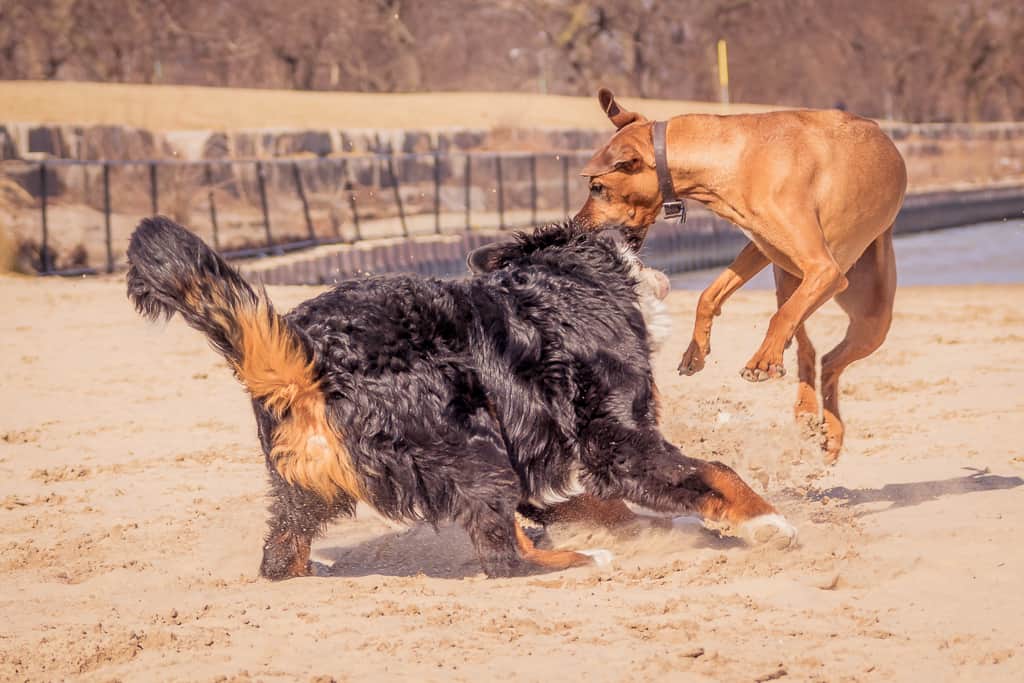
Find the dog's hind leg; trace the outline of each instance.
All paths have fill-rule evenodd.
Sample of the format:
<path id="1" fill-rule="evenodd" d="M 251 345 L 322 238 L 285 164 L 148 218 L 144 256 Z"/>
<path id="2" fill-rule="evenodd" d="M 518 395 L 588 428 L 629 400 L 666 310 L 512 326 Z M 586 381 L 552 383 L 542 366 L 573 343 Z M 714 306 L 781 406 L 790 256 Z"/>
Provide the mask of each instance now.
<path id="1" fill-rule="evenodd" d="M 479 425 L 474 436 L 465 446 L 476 455 L 464 461 L 484 464 L 483 468 L 464 467 L 457 471 L 458 480 L 452 482 L 452 488 L 459 492 L 454 507 L 460 511 L 458 520 L 468 532 L 484 571 L 490 577 L 520 576 L 595 563 L 606 564 L 611 555 L 605 551 L 574 552 L 537 549 L 523 531 L 515 515 L 523 494 L 520 477 L 511 466 L 506 442 L 497 425 Z"/>
<path id="2" fill-rule="evenodd" d="M 568 550 L 548 550 L 536 548 L 533 543 L 516 520 L 515 528 L 517 543 L 520 555 L 528 562 L 538 567 L 549 570 L 560 570 L 569 568 L 594 564 L 606 566 L 612 559 L 611 553 L 605 550 L 572 551 Z"/>
<path id="3" fill-rule="evenodd" d="M 311 575 L 312 571 L 310 560 L 311 542 L 327 522 L 336 517 L 354 514 L 355 500 L 340 492 L 334 501 L 328 502 L 315 493 L 287 483 L 271 468 L 272 497 L 270 527 L 264 545 L 260 573 L 265 578 L 277 580 Z"/>
<path id="4" fill-rule="evenodd" d="M 727 269 L 722 272 L 707 289 L 701 293 L 698 302 L 692 339 L 677 369 L 681 375 L 693 375 L 704 367 L 706 356 L 710 354 L 710 336 L 713 318 L 720 314 L 722 305 L 732 294 L 764 268 L 770 261 L 753 242 L 748 242 Z"/>
<path id="5" fill-rule="evenodd" d="M 822 358 L 821 389 L 826 436 L 824 446 L 826 461 L 834 464 L 842 447 L 845 429 L 839 413 L 839 377 L 850 364 L 871 354 L 884 342 L 891 324 L 896 287 L 896 269 L 891 227 L 870 245 L 846 275 L 850 286 L 836 297 L 836 301 L 849 317 L 849 323 L 844 339 Z"/>
<path id="6" fill-rule="evenodd" d="M 260 567 L 260 575 L 271 580 L 279 580 L 310 575 L 313 569 L 310 560 L 311 541 L 330 520 L 338 516 L 354 514 L 356 501 L 340 489 L 332 501 L 327 501 L 320 495 L 308 489 L 288 483 L 275 466 L 270 455 L 273 447 L 271 436 L 276 425 L 271 416 L 254 401 L 254 406 L 259 436 L 266 460 L 271 488 L 271 498 L 269 527 L 263 549 L 263 555 Z"/>
<path id="7" fill-rule="evenodd" d="M 514 496 L 490 496 L 485 502 L 467 503 L 471 510 L 462 520 L 479 557 L 484 572 L 490 577 L 524 576 L 542 571 L 551 571 L 592 564 L 607 564 L 611 559 L 611 554 L 603 550 L 579 551 L 538 549 L 524 532 L 514 514 L 516 506 Z"/>
<path id="8" fill-rule="evenodd" d="M 802 322 L 797 328 L 794 336 L 797 346 L 798 380 L 797 400 L 794 406 L 795 418 L 800 426 L 811 427 L 819 425 L 819 409 L 816 391 L 816 351 L 807 333 L 805 326 Z M 779 308 L 786 302 L 800 284 L 800 279 L 775 265 L 774 270 L 777 300 Z"/>

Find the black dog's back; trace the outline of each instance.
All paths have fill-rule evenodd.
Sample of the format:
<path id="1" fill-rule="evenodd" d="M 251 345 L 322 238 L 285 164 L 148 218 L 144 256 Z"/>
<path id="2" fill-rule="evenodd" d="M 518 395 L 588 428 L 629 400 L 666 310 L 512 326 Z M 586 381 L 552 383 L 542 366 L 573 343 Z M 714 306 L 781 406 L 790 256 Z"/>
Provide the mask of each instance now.
<path id="1" fill-rule="evenodd" d="M 405 276 L 370 278 L 346 282 L 296 308 L 285 318 L 310 341 L 333 418 L 344 425 L 354 463 L 369 472 L 387 472 L 387 476 L 370 475 L 367 487 L 381 513 L 401 519 L 417 518 L 439 523 L 453 517 L 452 496 L 434 476 L 459 467 L 483 482 L 493 462 L 484 462 L 463 443 L 477 432 L 500 435 L 500 462 L 514 468 L 521 499 L 542 502 L 578 493 L 577 473 L 582 433 L 594 416 L 617 410 L 631 424 L 653 424 L 656 418 L 646 333 L 630 274 L 618 258 L 615 246 L 592 234 L 579 232 L 568 225 L 520 236 L 502 266 L 489 273 L 463 281 L 441 281 Z"/>

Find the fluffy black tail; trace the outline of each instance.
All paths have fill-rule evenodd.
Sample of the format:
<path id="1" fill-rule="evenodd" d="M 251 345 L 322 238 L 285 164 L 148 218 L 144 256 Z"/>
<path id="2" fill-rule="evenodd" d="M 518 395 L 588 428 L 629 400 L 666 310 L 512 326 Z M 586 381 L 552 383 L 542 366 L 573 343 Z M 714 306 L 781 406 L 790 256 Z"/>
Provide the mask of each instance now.
<path id="1" fill-rule="evenodd" d="M 239 274 L 193 233 L 163 216 L 143 219 L 132 235 L 128 251 L 128 295 L 141 315 L 153 319 L 168 318 L 179 312 L 189 325 L 205 334 L 213 346 L 236 368 L 243 361 L 242 323 L 260 307 L 261 299 Z"/>
<path id="2" fill-rule="evenodd" d="M 128 295 L 141 315 L 154 319 L 179 313 L 189 325 L 206 335 L 213 347 L 223 355 L 250 392 L 278 416 L 283 415 L 300 396 L 317 393 L 318 383 L 314 375 L 313 360 L 302 341 L 283 318 L 276 314 L 264 292 L 256 293 L 236 270 L 229 265 L 192 232 L 164 217 L 143 219 L 132 235 L 128 251 Z"/>
<path id="3" fill-rule="evenodd" d="M 143 220 L 133 233 L 128 250 L 128 295 L 141 315 L 155 319 L 179 313 L 190 326 L 205 334 L 215 349 L 224 355 L 241 381 L 278 421 L 273 437 L 272 459 L 279 472 L 290 482 L 314 490 L 330 501 L 340 490 L 358 498 L 360 488 L 340 434 L 328 421 L 312 354 L 289 323 L 275 312 L 264 291 L 255 292 L 241 275 L 191 232 L 163 216 Z"/>

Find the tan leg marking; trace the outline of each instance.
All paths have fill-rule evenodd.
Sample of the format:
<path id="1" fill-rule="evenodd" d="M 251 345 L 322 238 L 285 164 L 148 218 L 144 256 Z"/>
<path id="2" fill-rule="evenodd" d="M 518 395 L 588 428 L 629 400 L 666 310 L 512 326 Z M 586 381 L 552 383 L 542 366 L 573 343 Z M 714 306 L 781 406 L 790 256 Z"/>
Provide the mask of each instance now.
<path id="1" fill-rule="evenodd" d="M 738 525 L 747 520 L 761 515 L 777 513 L 775 508 L 749 487 L 738 474 L 730 468 L 717 462 L 708 462 L 699 476 L 711 491 L 701 496 L 698 502 L 698 510 L 703 518 L 726 521 L 734 525 Z"/>
<path id="2" fill-rule="evenodd" d="M 547 569 L 560 570 L 572 567 L 589 565 L 594 563 L 594 559 L 590 556 L 578 552 L 562 550 L 547 550 L 536 548 L 533 543 L 524 532 L 517 519 L 514 524 L 518 550 L 523 559 L 536 565 Z"/>

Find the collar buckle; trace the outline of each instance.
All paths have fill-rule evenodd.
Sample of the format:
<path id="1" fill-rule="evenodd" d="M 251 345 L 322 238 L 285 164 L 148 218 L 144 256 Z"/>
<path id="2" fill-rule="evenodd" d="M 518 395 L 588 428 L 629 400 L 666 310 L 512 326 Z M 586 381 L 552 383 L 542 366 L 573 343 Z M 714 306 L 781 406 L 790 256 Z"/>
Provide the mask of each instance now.
<path id="1" fill-rule="evenodd" d="M 685 223 L 686 219 L 686 209 L 683 200 L 678 200 L 663 202 L 664 216 L 666 220 L 677 220 L 681 223 Z"/>

